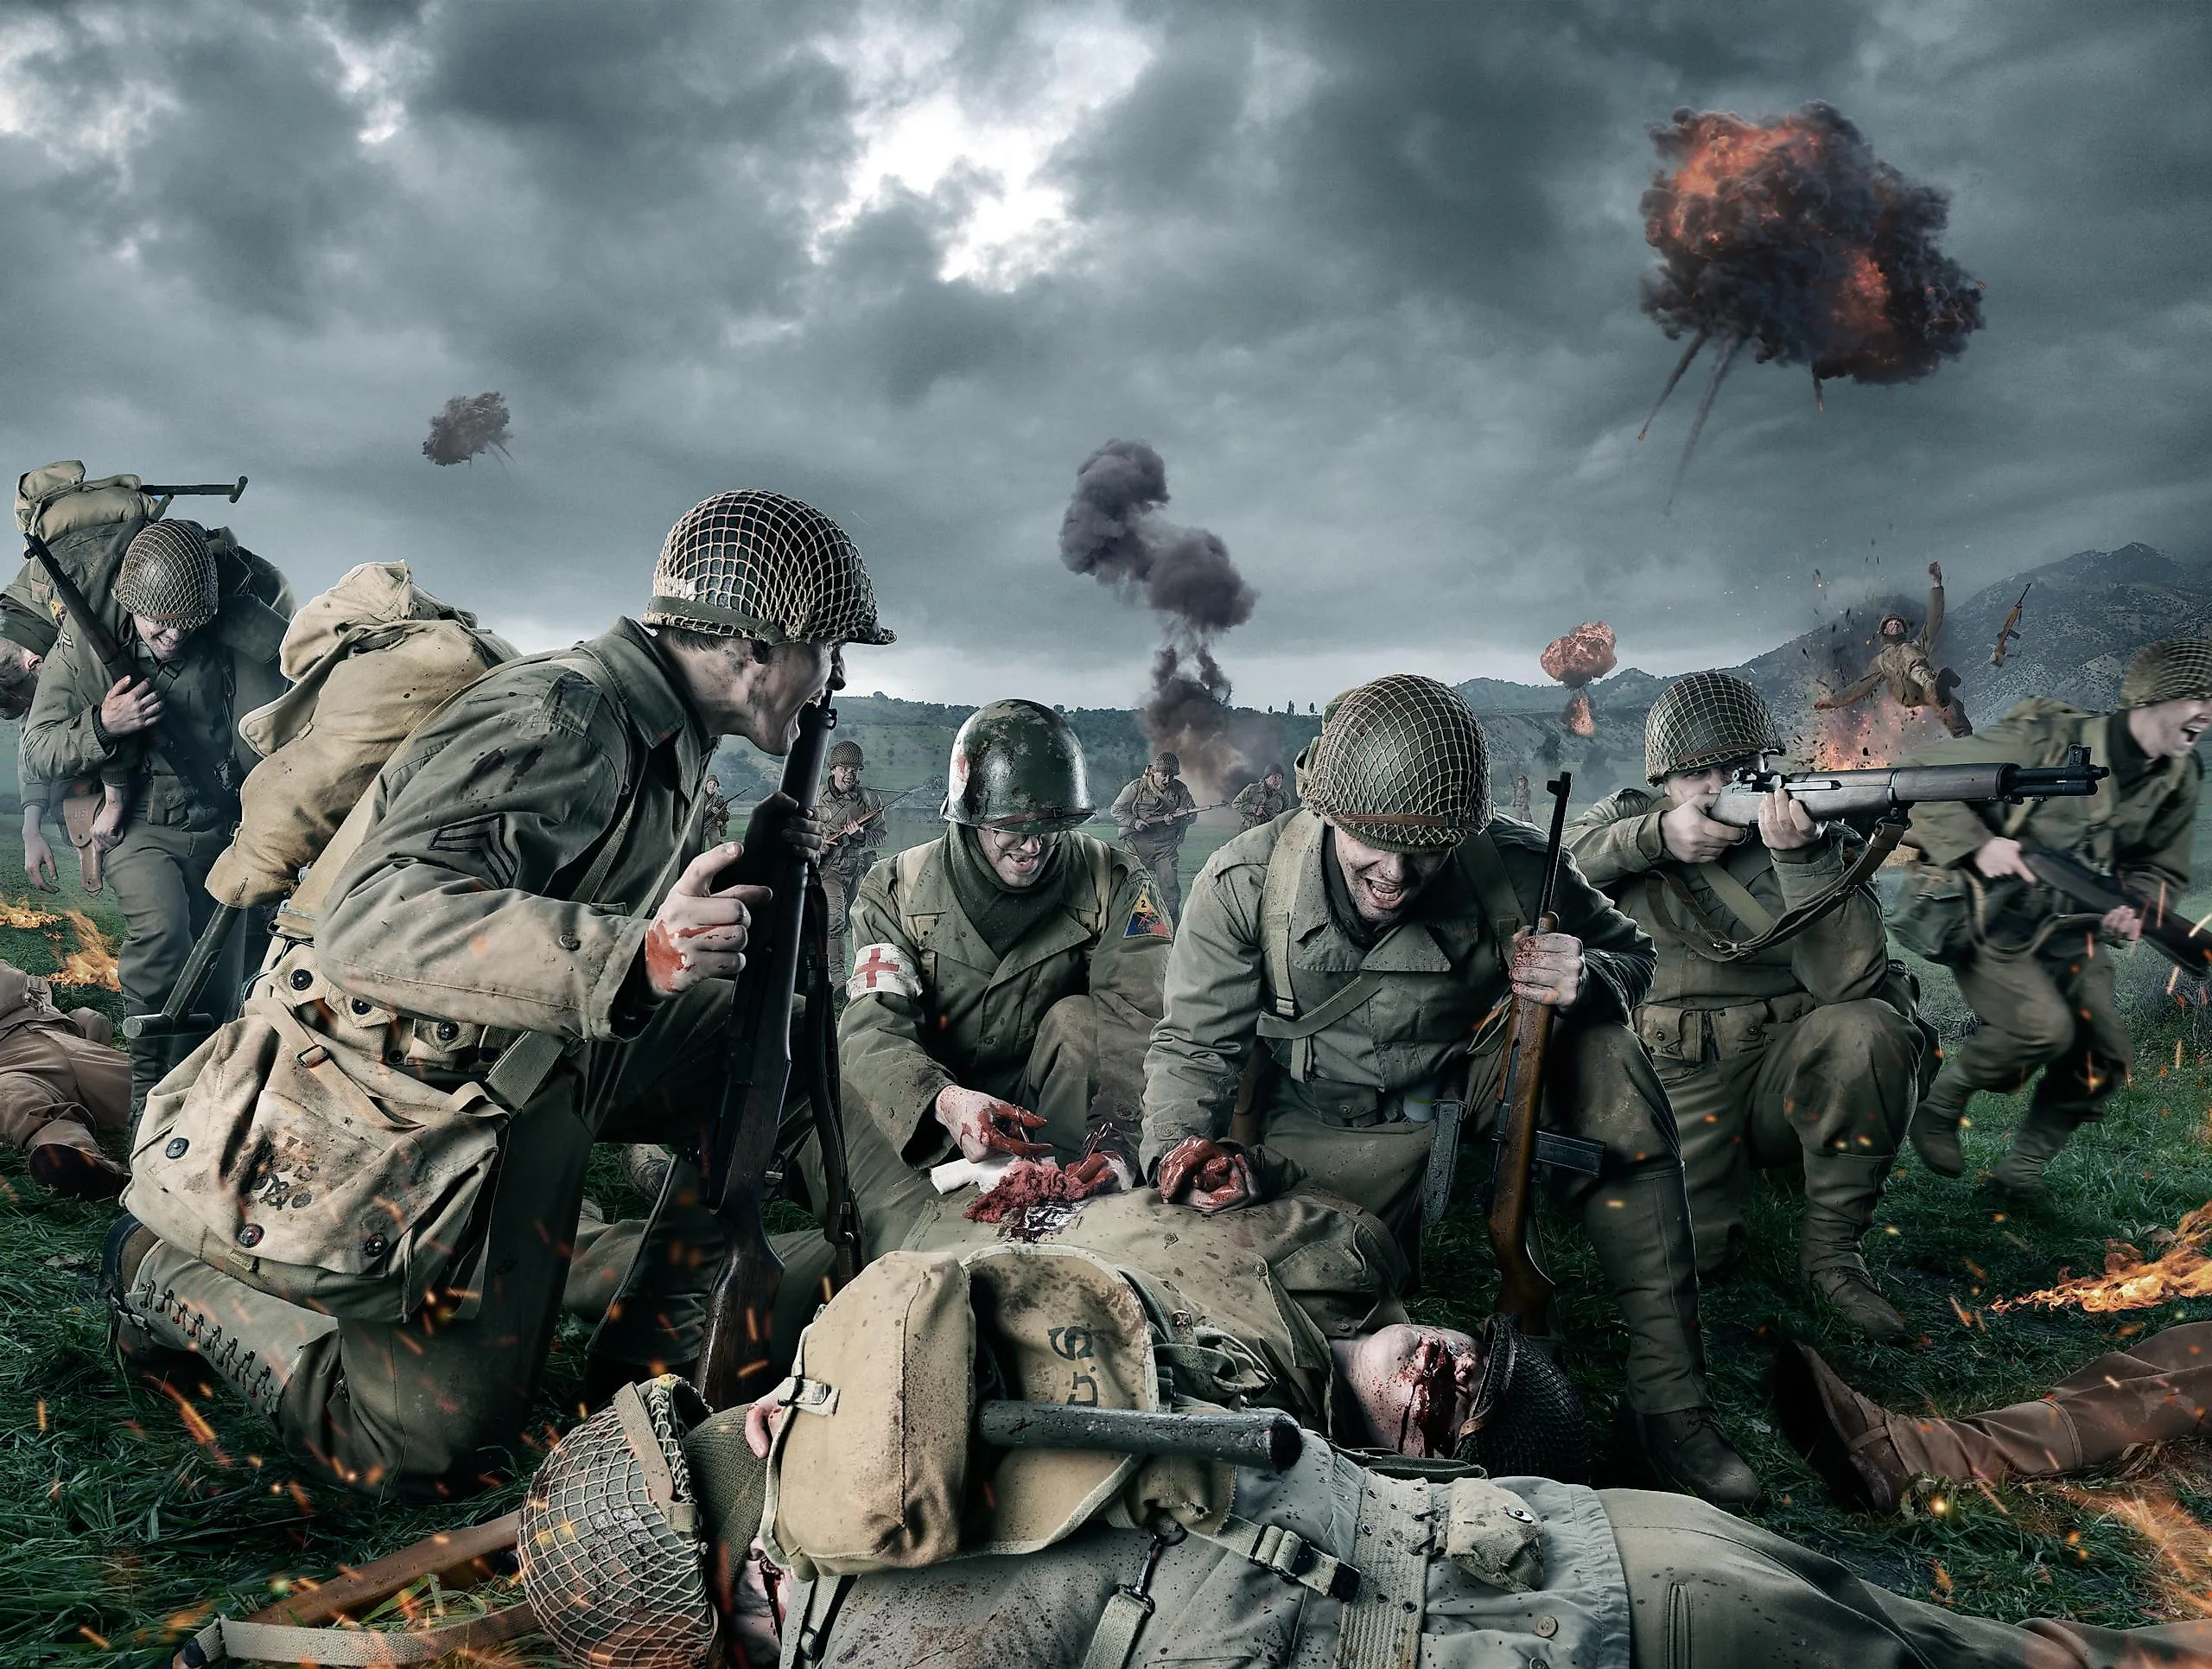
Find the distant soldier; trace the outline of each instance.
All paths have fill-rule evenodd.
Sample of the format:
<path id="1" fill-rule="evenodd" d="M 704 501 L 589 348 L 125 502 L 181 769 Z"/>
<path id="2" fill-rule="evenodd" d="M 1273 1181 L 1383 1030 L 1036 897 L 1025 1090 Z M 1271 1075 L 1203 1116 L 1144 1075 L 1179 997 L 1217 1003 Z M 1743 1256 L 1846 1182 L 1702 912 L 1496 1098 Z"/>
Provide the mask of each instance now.
<path id="1" fill-rule="evenodd" d="M 1652 941 L 1567 863 L 1559 876 L 1554 932 L 1535 931 L 1545 843 L 1527 826 L 1491 818 L 1485 739 L 1459 694 L 1436 680 L 1400 674 L 1359 686 L 1336 699 L 1300 763 L 1300 812 L 1231 839 L 1201 872 L 1169 962 L 1166 1010 L 1147 1054 L 1144 1157 L 1166 1198 L 1210 1212 L 1275 1196 L 1301 1178 L 1347 1196 L 1389 1226 L 1417 1269 L 1422 1222 L 1448 1203 L 1461 1130 L 1439 1101 L 1491 1109 L 1504 1063 L 1503 1017 L 1515 997 L 1556 1009 L 1544 1124 L 1600 1149 L 1595 1174 L 1554 1174 L 1558 1200 L 1582 1222 L 1625 1325 L 1627 1363 L 1624 1417 L 1635 1447 L 1665 1484 L 1736 1508 L 1758 1500 L 1759 1483 L 1719 1427 L 1704 1371 L 1691 1222 L 1675 1125 L 1664 1092 L 1628 1022 L 1653 978 Z M 1249 1062 L 1256 1145 L 1230 1135 Z"/>
<path id="2" fill-rule="evenodd" d="M 1284 787 L 1285 774 L 1281 764 L 1270 765 L 1259 780 L 1242 787 L 1231 800 L 1231 806 L 1240 817 L 1240 831 L 1249 830 L 1270 821 L 1291 807 L 1291 798 Z"/>
<path id="3" fill-rule="evenodd" d="M 1726 672 L 1694 672 L 1668 686 L 1646 718 L 1646 772 L 1659 794 L 1622 788 L 1573 824 L 1567 842 L 1582 871 L 1657 943 L 1657 973 L 1635 1020 L 1668 1093 L 1679 1129 L 1700 1274 L 1717 1273 L 1740 1240 L 1751 1170 L 1802 1163 L 1807 1208 L 1798 1249 L 1800 1276 L 1863 1333 L 1892 1341 L 1910 1335 L 1904 1319 L 1877 1290 L 1859 1250 L 1916 1102 L 1922 1039 L 1910 1015 L 1884 998 L 1894 991 L 1879 901 L 1862 883 L 1836 908 L 1793 933 L 1772 938 L 1778 920 L 1824 898 L 1843 878 L 1853 850 L 1839 831 L 1821 831 L 1799 805 L 1777 792 L 1763 806 L 1757 839 L 1706 815 L 1735 770 L 1780 749 L 1777 724 L 1756 689 Z M 1751 955 L 1729 955 L 1726 946 L 1763 938 L 1770 941 Z"/>
<path id="4" fill-rule="evenodd" d="M 1951 668 L 1936 669 L 1930 658 L 1945 616 L 1945 596 L 1940 564 L 1931 563 L 1928 568 L 1932 580 L 1927 618 L 1919 634 L 1912 634 L 1910 623 L 1902 615 L 1890 614 L 1879 624 L 1882 644 L 1866 674 L 1842 690 L 1814 704 L 1816 711 L 1850 708 L 1885 684 L 1895 702 L 1910 710 L 1934 709 L 1953 736 L 1968 736 L 1973 728 L 1955 693 L 1960 678 Z"/>
<path id="5" fill-rule="evenodd" d="M 1508 814 L 1517 821 L 1526 823 L 1530 820 L 1532 813 L 1532 801 L 1529 779 L 1526 774 L 1517 774 L 1508 808 Z"/>
<path id="6" fill-rule="evenodd" d="M 848 970 L 848 924 L 850 904 L 887 836 L 885 802 L 873 791 L 859 785 L 865 761 L 861 746 L 848 738 L 836 742 L 828 755 L 828 783 L 819 791 L 817 815 L 829 827 L 830 844 L 820 870 L 829 906 L 832 978 L 842 982 Z"/>
<path id="7" fill-rule="evenodd" d="M 2092 797 L 2031 800 L 2020 805 L 1947 803 L 1916 806 L 1907 842 L 1915 854 L 1891 925 L 1902 943 L 1950 967 L 1979 1024 L 1952 1047 L 1910 1129 L 1913 1144 L 1933 1171 L 1954 1178 L 1964 1172 L 1958 1127 L 1974 1092 L 2017 1092 L 2043 1068 L 2034 1097 L 1992 1180 L 2024 1200 L 2043 1194 L 2044 1169 L 2080 1124 L 2101 1118 L 2105 1101 L 2126 1080 L 2132 1059 L 2131 1038 L 2116 1004 L 2113 960 L 2094 942 L 2128 944 L 2140 937 L 2143 923 L 2134 909 L 2116 908 L 2086 932 L 2066 902 L 2037 884 L 2023 848 L 2068 852 L 2154 898 L 2178 900 L 2188 885 L 2202 768 L 2194 749 L 2212 719 L 2212 640 L 2189 635 L 2153 642 L 2136 656 L 2123 678 L 2119 710 L 2099 715 L 2040 698 L 2024 702 L 1981 734 L 1936 745 L 1913 763 L 2006 761 L 2030 766 L 2057 765 L 2076 743 L 2113 774 Z"/>
<path id="8" fill-rule="evenodd" d="M 1171 929 L 1154 901 L 1152 881 L 1122 853 L 1077 829 L 1093 812 L 1080 742 L 1064 717 L 1033 701 L 999 700 L 976 711 L 956 735 L 948 774 L 944 836 L 874 867 L 860 883 L 850 913 L 858 950 L 838 1035 L 854 1187 L 871 1252 L 901 1243 L 905 1199 L 930 1197 L 918 1169 L 956 1156 L 1053 1153 L 1066 1165 L 1101 1155 L 1084 1175 L 1088 1184 L 1107 1188 L 1111 1159 L 1132 1173 L 1142 1099 L 1144 1050 L 1158 1016 Z"/>
<path id="9" fill-rule="evenodd" d="M 104 794 L 92 833 L 128 928 L 119 970 L 129 1010 L 147 1013 L 162 1006 L 215 905 L 204 883 L 236 824 L 238 785 L 256 759 L 239 735 L 238 720 L 284 690 L 274 642 L 227 635 L 219 567 L 206 530 L 190 521 L 149 522 L 132 539 L 112 584 L 114 601 L 130 619 L 118 638 L 135 670 L 131 677 L 114 680 L 78 632 L 64 629 L 45 668 L 22 736 L 22 759 L 32 777 L 48 783 L 96 777 Z M 153 1036 L 130 1043 L 135 1105 L 196 1039 Z M 223 965 L 207 987 L 219 1002 L 240 984 L 240 935 L 234 935 Z"/>
<path id="10" fill-rule="evenodd" d="M 708 844 L 715 844 L 727 839 L 731 803 L 723 794 L 717 777 L 709 774 L 702 782 L 702 835 Z"/>
<path id="11" fill-rule="evenodd" d="M 1171 923 L 1179 916 L 1181 905 L 1179 866 L 1180 847 L 1198 812 L 1194 799 L 1179 776 L 1179 760 L 1173 751 L 1159 752 L 1146 772 L 1125 786 L 1113 803 L 1109 813 L 1129 848 L 1154 878 L 1155 900 Z"/>
<path id="12" fill-rule="evenodd" d="M 121 1193 L 129 1173 L 103 1152 L 98 1137 L 119 1133 L 128 1126 L 130 1095 L 130 1062 L 112 1044 L 111 1022 L 87 1006 L 64 1014 L 54 1003 L 49 981 L 0 964 L 0 1137 L 24 1156 L 31 1177 L 43 1186 L 71 1197 L 109 1199 Z"/>

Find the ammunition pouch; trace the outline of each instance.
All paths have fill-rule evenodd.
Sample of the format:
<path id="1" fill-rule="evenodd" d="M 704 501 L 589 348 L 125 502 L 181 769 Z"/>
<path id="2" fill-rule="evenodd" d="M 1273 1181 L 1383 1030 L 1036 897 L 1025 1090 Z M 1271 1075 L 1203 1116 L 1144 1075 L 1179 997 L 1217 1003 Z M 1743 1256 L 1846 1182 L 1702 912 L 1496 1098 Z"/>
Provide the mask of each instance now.
<path id="1" fill-rule="evenodd" d="M 1930 961 L 1952 966 L 1971 956 L 1974 940 L 1973 905 L 1967 878 L 1961 869 L 1916 860 L 1908 866 L 1904 882 L 1886 917 L 1889 931 L 1901 946 Z"/>
<path id="2" fill-rule="evenodd" d="M 1637 1009 L 1634 1020 L 1637 1035 L 1656 1060 L 1676 1066 L 1693 1067 L 1764 1049 L 1773 1040 L 1775 1030 L 1804 1018 L 1820 1005 L 1808 993 L 1799 991 L 1724 1007 L 1698 1007 L 1653 1003 Z"/>

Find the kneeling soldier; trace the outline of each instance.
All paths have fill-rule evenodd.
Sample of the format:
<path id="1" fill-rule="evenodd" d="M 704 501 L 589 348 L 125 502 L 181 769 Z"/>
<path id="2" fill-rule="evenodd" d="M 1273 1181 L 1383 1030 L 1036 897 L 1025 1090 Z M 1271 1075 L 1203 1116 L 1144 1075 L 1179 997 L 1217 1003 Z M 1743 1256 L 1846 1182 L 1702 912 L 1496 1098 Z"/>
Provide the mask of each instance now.
<path id="1" fill-rule="evenodd" d="M 1635 1019 L 1675 1108 L 1701 1273 L 1718 1272 L 1743 1234 L 1743 1208 L 1753 1167 L 1802 1165 L 1807 1207 L 1799 1246 L 1800 1274 L 1861 1331 L 1886 1341 L 1908 1335 L 1905 1322 L 1875 1288 L 1859 1249 L 1916 1103 L 1922 1042 L 1912 1019 L 1883 997 L 1894 989 L 1879 902 L 1866 885 L 1795 934 L 1770 935 L 1779 918 L 1818 901 L 1843 878 L 1851 854 L 1840 831 L 1821 831 L 1801 806 L 1777 792 L 1762 808 L 1757 839 L 1705 815 L 1735 771 L 1781 748 L 1771 713 L 1751 685 L 1725 672 L 1695 672 L 1669 685 L 1651 709 L 1646 723 L 1646 770 L 1659 795 L 1624 788 L 1586 813 L 1569 829 L 1568 846 L 1584 873 L 1656 941 L 1657 975 Z"/>
<path id="2" fill-rule="evenodd" d="M 1115 1160 L 1133 1161 L 1142 1092 L 1143 1052 L 1159 1010 L 1171 929 L 1145 870 L 1123 853 L 1076 829 L 1092 812 L 1081 744 L 1064 717 L 1036 702 L 1001 699 L 975 712 L 955 737 L 948 774 L 944 837 L 874 866 L 850 906 L 856 957 L 839 1036 L 853 1187 L 871 1251 L 899 1244 L 915 1204 L 930 1197 L 919 1169 L 953 1156 L 1054 1153 L 1093 1187 L 1112 1186 Z"/>
<path id="3" fill-rule="evenodd" d="M 2079 1124 L 2101 1118 L 2104 1102 L 2125 1080 L 2132 1061 L 2131 1038 L 2117 1007 L 2112 959 L 2093 942 L 2133 943 L 2143 932 L 2137 911 L 2120 906 L 2085 932 L 2063 900 L 2038 885 L 2022 850 L 2037 847 L 2071 854 L 2152 898 L 2177 900 L 2187 888 L 2202 767 L 2195 746 L 2212 719 L 2212 639 L 2186 636 L 2152 643 L 2139 653 L 2124 675 L 2120 710 L 2096 715 L 2040 698 L 2018 704 L 1994 726 L 1929 749 L 1913 763 L 2002 760 L 2037 766 L 2059 763 L 2070 746 L 2084 743 L 2112 774 L 2092 797 L 2031 799 L 2021 806 L 1945 804 L 1916 807 L 1908 844 L 1916 850 L 1893 923 L 1900 941 L 1950 967 L 1979 1024 L 1950 1048 L 1911 1128 L 1912 1143 L 1933 1171 L 1955 1178 L 1965 1169 L 1957 1130 L 1975 1092 L 2016 1092 L 2043 1068 L 2033 1099 L 1992 1180 L 2015 1198 L 2031 1199 L 2044 1192 L 2044 1169 Z"/>
<path id="4" fill-rule="evenodd" d="M 1629 1343 L 1624 1406 L 1644 1456 L 1666 1483 L 1731 1507 L 1751 1504 L 1759 1485 L 1718 1427 L 1704 1376 L 1690 1222 L 1673 1118 L 1644 1051 L 1626 1023 L 1653 977 L 1651 941 L 1567 863 L 1560 875 L 1556 933 L 1531 933 L 1544 871 L 1543 839 L 1523 825 L 1490 819 L 1484 736 L 1458 693 L 1432 679 L 1400 674 L 1360 686 L 1337 698 L 1300 766 L 1300 813 L 1236 837 L 1216 854 L 1195 882 L 1169 964 L 1166 1011 L 1148 1054 L 1144 1150 L 1165 1195 L 1215 1210 L 1269 1195 L 1301 1175 L 1351 1199 L 1389 1224 L 1415 1261 L 1426 1194 L 1432 1215 L 1442 1212 L 1458 1149 L 1457 1098 L 1485 1110 L 1495 1102 L 1508 998 L 1516 994 L 1561 1010 L 1547 1074 L 1547 1123 L 1603 1151 L 1559 1191 L 1583 1222 L 1623 1312 Z M 1229 1139 L 1242 1077 L 1257 1049 L 1253 1147 Z"/>

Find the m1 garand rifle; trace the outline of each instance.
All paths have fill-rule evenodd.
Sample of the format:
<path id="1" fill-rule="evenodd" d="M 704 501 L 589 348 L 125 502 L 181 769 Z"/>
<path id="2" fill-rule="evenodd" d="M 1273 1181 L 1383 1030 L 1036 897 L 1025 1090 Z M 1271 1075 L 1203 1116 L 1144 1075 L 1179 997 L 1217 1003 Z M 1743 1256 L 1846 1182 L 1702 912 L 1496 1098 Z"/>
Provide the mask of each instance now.
<path id="1" fill-rule="evenodd" d="M 1899 821 L 1914 804 L 1943 801 L 1992 803 L 2092 795 L 2110 770 L 2091 763 L 2088 749 L 2076 744 L 2057 767 L 2027 767 L 2000 761 L 1889 767 L 1827 772 L 1783 773 L 1762 765 L 1743 768 L 1723 788 L 1707 816 L 1735 827 L 1757 827 L 1761 803 L 1776 789 L 1783 790 L 1820 823 Z"/>
<path id="2" fill-rule="evenodd" d="M 813 863 L 779 838 L 766 857 L 765 879 L 773 895 L 767 909 L 754 918 L 745 964 L 734 984 L 720 1100 L 702 1146 L 704 1198 L 724 1231 L 730 1251 L 712 1291 L 694 1383 L 710 1409 L 727 1407 L 766 1391 L 772 1317 L 784 1270 L 766 1234 L 764 1200 L 795 1065 L 791 1023 L 803 978 L 808 1000 L 798 1056 L 808 1075 L 831 1199 L 817 1203 L 843 1278 L 849 1278 L 859 1242 L 856 1214 L 845 1187 L 828 977 L 826 901 Z M 798 736 L 785 761 L 780 789 L 808 816 L 813 815 L 835 714 L 826 696 L 801 711 Z"/>
<path id="3" fill-rule="evenodd" d="M 2212 974 L 2212 932 L 2169 908 L 2164 886 L 2152 897 L 2125 881 L 2108 876 L 2071 855 L 2050 849 L 2023 848 L 2020 857 L 2044 886 L 2101 915 L 2122 907 L 2133 909 L 2142 922 L 2142 938 L 2189 974 L 2202 978 Z"/>
<path id="4" fill-rule="evenodd" d="M 2018 627 L 2023 615 L 2024 600 L 2033 584 L 2030 581 L 2009 610 L 1998 633 L 1990 663 L 1993 666 L 2000 667 L 2005 664 L 2010 644 L 2020 637 Z"/>

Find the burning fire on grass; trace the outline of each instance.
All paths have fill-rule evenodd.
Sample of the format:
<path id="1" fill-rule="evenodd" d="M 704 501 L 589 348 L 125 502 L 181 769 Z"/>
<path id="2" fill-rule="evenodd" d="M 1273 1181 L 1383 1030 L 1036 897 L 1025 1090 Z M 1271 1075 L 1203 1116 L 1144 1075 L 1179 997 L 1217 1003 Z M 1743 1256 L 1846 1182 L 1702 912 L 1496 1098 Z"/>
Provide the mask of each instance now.
<path id="1" fill-rule="evenodd" d="M 2212 1257 L 2206 1254 L 2212 1243 L 2212 1203 L 2186 1214 L 2174 1232 L 2156 1231 L 2151 1239 L 2162 1248 L 2157 1258 L 2146 1259 L 2139 1248 L 2123 1242 L 2107 1240 L 2104 1274 L 2078 1277 L 2016 1299 L 2000 1299 L 1992 1306 L 1997 1313 L 2031 1307 L 2077 1308 L 2092 1314 L 2150 1309 L 2171 1301 L 2212 1296 Z"/>
<path id="2" fill-rule="evenodd" d="M 72 908 L 62 914 L 40 909 L 25 901 L 0 901 L 0 926 L 45 933 L 54 944 L 61 965 L 48 977 L 54 984 L 120 991 L 119 969 L 114 941 L 80 909 Z M 78 949 L 63 951 L 63 927 L 73 930 Z"/>
<path id="3" fill-rule="evenodd" d="M 1573 691 L 1560 722 L 1577 737 L 1589 738 L 1595 731 L 1594 712 L 1585 685 L 1612 671 L 1617 665 L 1615 633 L 1605 621 L 1585 622 L 1548 644 L 1539 659 L 1545 672 Z"/>

